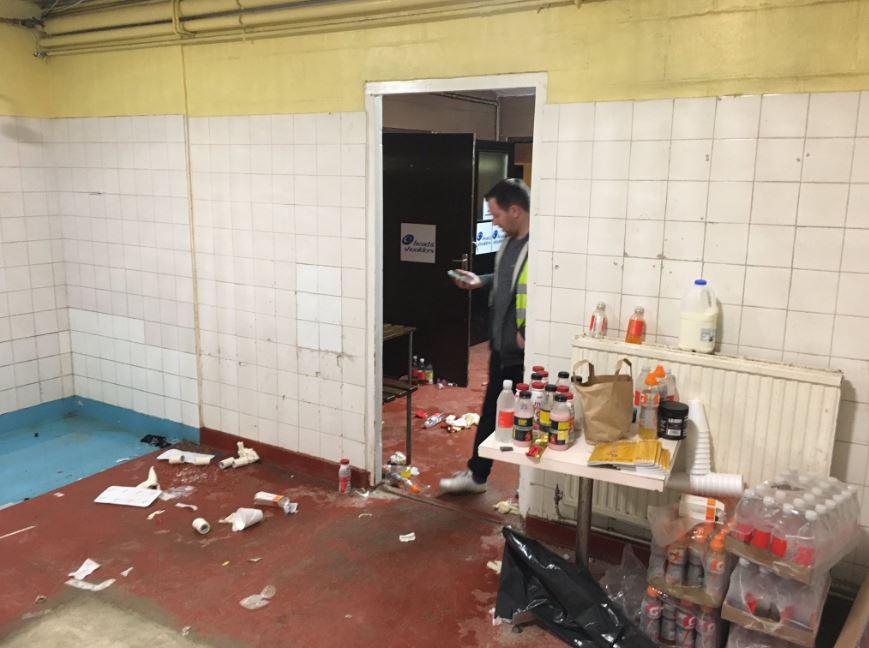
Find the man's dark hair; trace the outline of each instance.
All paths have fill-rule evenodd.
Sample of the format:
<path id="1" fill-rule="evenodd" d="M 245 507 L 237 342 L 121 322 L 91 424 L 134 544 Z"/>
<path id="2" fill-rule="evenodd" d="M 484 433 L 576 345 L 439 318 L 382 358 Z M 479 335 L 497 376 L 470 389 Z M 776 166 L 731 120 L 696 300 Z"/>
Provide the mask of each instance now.
<path id="1" fill-rule="evenodd" d="M 527 212 L 530 212 L 530 194 L 529 189 L 522 180 L 510 178 L 499 181 L 483 196 L 486 201 L 494 198 L 500 208 L 506 210 L 515 205 Z"/>

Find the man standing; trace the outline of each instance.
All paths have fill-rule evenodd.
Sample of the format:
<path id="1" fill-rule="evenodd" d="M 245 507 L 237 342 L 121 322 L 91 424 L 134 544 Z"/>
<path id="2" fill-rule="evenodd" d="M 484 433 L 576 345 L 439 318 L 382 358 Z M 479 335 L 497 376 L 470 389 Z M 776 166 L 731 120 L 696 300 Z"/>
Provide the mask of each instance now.
<path id="1" fill-rule="evenodd" d="M 454 281 L 459 288 L 473 290 L 485 286 L 491 289 L 489 301 L 491 324 L 490 355 L 488 383 L 481 416 L 475 437 L 472 456 L 467 464 L 468 468 L 440 481 L 441 492 L 454 493 L 481 493 L 486 491 L 486 482 L 492 467 L 492 461 L 478 456 L 478 446 L 495 430 L 497 401 L 504 380 L 511 380 L 514 386 L 522 381 L 524 373 L 524 344 L 527 291 L 527 252 L 529 233 L 530 196 L 528 188 L 521 180 L 508 179 L 497 182 L 484 197 L 493 216 L 493 224 L 501 228 L 507 238 L 496 253 L 494 274 L 479 276 L 470 272 L 459 270 L 465 279 Z"/>

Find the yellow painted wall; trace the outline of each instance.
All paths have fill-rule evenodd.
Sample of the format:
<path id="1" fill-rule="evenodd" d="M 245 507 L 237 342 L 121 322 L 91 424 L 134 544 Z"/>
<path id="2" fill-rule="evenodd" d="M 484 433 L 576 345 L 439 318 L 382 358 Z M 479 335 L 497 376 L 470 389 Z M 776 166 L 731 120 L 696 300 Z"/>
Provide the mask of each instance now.
<path id="1" fill-rule="evenodd" d="M 50 113 L 57 116 L 180 113 L 215 115 L 362 110 L 364 82 L 534 71 L 549 71 L 551 102 L 749 93 L 869 89 L 869 0 L 606 0 L 540 11 L 403 26 L 219 44 L 144 49 L 126 52 L 54 57 L 48 61 L 51 77 Z"/>
<path id="2" fill-rule="evenodd" d="M 33 55 L 35 47 L 35 37 L 25 29 L 0 23 L 0 115 L 31 116 L 46 116 L 50 112 L 48 87 L 49 83 L 49 69 L 46 61 L 36 59 Z"/>

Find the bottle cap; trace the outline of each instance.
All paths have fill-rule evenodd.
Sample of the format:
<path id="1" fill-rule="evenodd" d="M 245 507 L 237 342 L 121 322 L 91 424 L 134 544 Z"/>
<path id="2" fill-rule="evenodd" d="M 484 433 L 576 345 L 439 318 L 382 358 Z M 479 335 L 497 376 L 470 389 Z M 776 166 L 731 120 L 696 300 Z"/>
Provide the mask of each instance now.
<path id="1" fill-rule="evenodd" d="M 657 378 L 661 378 L 665 377 L 666 373 L 662 365 L 658 364 L 655 369 L 654 374 Z"/>
<path id="2" fill-rule="evenodd" d="M 545 370 L 545 367 L 541 365 L 534 365 L 532 368 L 532 372 L 537 373 L 541 372 Z"/>
<path id="3" fill-rule="evenodd" d="M 504 379 L 502 384 L 503 388 L 509 390 L 513 389 L 512 388 L 512 380 L 506 379 Z"/>
<path id="4" fill-rule="evenodd" d="M 340 462 L 341 465 L 349 465 L 349 459 L 341 459 Z"/>
<path id="5" fill-rule="evenodd" d="M 529 387 L 530 386 L 526 383 L 520 383 L 516 385 L 516 388 L 519 393 L 520 392 L 524 391 L 528 391 Z"/>
<path id="6" fill-rule="evenodd" d="M 824 515 L 827 513 L 827 509 L 826 505 L 822 504 L 818 504 L 817 506 L 816 504 L 815 510 L 818 515 Z"/>
<path id="7" fill-rule="evenodd" d="M 774 498 L 769 496 L 765 496 L 763 500 L 763 504 L 767 507 L 772 506 L 776 503 Z"/>
<path id="8" fill-rule="evenodd" d="M 574 394 L 573 393 L 568 391 L 566 394 L 567 400 L 571 400 L 574 398 Z"/>
<path id="9" fill-rule="evenodd" d="M 654 374 L 655 373 L 650 372 L 645 379 L 644 383 L 649 386 L 653 386 L 657 385 L 657 380 Z"/>
<path id="10" fill-rule="evenodd" d="M 810 510 L 805 513 L 805 515 L 807 520 L 812 522 L 816 521 L 818 517 L 818 513 L 814 510 Z"/>
<path id="11" fill-rule="evenodd" d="M 745 498 L 752 498 L 756 495 L 754 489 L 748 488 L 750 489 L 745 490 L 743 496 Z"/>
<path id="12" fill-rule="evenodd" d="M 542 375 L 539 372 L 535 371 L 531 374 L 531 381 L 539 381 L 542 379 Z"/>
<path id="13" fill-rule="evenodd" d="M 530 391 L 524 390 L 519 393 L 519 397 L 523 399 L 530 399 L 531 395 Z"/>
<path id="14" fill-rule="evenodd" d="M 605 302 L 598 302 L 597 305 L 597 309 L 601 310 L 605 310 L 606 309 L 606 305 Z"/>
<path id="15" fill-rule="evenodd" d="M 653 586 L 649 585 L 647 588 L 646 593 L 649 597 L 653 598 L 657 598 L 658 596 L 658 592 Z"/>
<path id="16" fill-rule="evenodd" d="M 546 392 L 555 392 L 557 391 L 557 387 L 556 385 L 552 383 L 547 383 L 544 388 Z"/>
<path id="17" fill-rule="evenodd" d="M 644 307 L 640 306 L 636 306 L 634 312 L 636 315 L 643 316 L 644 314 Z"/>
<path id="18" fill-rule="evenodd" d="M 694 282 L 695 285 L 703 286 L 707 285 L 707 281 L 704 279 L 696 279 Z"/>
<path id="19" fill-rule="evenodd" d="M 790 503 L 785 503 L 782 508 L 784 509 L 782 510 L 789 513 L 794 510 L 794 505 Z"/>
<path id="20" fill-rule="evenodd" d="M 563 403 L 567 401 L 567 397 L 565 394 L 561 393 L 557 393 L 554 398 L 554 401 Z"/>
<path id="21" fill-rule="evenodd" d="M 804 507 L 806 503 L 804 499 L 800 498 L 796 498 L 793 502 L 793 507 L 796 508 L 800 509 Z"/>
<path id="22" fill-rule="evenodd" d="M 557 387 L 557 391 L 560 393 L 569 393 L 569 387 L 565 385 L 560 385 L 558 386 Z"/>
<path id="23" fill-rule="evenodd" d="M 544 384 L 541 380 L 536 380 L 531 383 L 531 388 L 540 390 L 544 389 Z"/>
<path id="24" fill-rule="evenodd" d="M 559 371 L 557 375 L 559 377 L 557 378 L 562 378 L 569 379 L 570 375 L 569 372 L 565 371 Z"/>
<path id="25" fill-rule="evenodd" d="M 545 370 L 543 370 L 539 372 L 542 378 L 548 378 L 549 374 L 549 372 Z"/>
<path id="26" fill-rule="evenodd" d="M 779 502 L 784 502 L 787 497 L 787 495 L 785 491 L 781 490 L 777 490 L 775 493 L 775 500 Z"/>

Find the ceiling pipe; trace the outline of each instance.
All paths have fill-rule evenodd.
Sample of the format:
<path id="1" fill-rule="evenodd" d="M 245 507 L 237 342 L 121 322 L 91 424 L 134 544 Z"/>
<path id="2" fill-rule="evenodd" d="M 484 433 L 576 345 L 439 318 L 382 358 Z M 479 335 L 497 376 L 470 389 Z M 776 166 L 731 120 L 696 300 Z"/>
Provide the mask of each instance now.
<path id="1" fill-rule="evenodd" d="M 39 40 L 39 48 L 49 55 L 132 48 L 198 42 L 224 42 L 230 40 L 270 37 L 384 25 L 404 24 L 423 19 L 440 19 L 497 14 L 512 11 L 529 10 L 572 4 L 571 0 L 341 0 L 335 3 L 301 6 L 287 8 L 288 2 L 276 0 L 178 0 L 176 22 L 172 17 L 172 3 L 162 0 L 139 8 L 136 19 L 161 8 L 166 10 L 165 20 L 145 25 L 130 25 L 124 17 L 124 6 L 112 12 L 91 12 L 96 13 L 118 13 L 115 23 L 126 23 L 120 27 L 45 36 Z M 236 11 L 220 15 L 206 13 L 224 9 L 231 4 Z M 84 23 L 68 23 L 61 28 L 81 27 Z M 203 17 L 193 18 L 194 12 Z"/>

